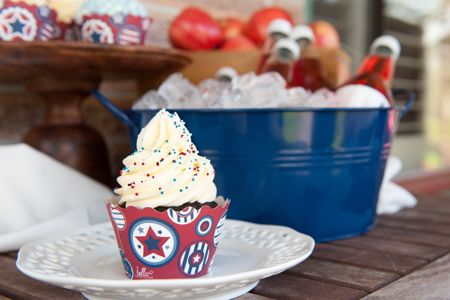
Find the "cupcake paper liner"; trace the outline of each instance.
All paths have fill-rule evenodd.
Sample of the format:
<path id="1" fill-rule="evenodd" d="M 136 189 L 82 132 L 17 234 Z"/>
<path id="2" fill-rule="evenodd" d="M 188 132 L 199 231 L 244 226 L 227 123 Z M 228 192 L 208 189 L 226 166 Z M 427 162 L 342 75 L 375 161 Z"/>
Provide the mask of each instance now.
<path id="1" fill-rule="evenodd" d="M 215 200 L 219 205 L 213 208 L 206 204 L 198 208 L 188 206 L 178 211 L 173 208 L 161 211 L 151 208 L 122 207 L 109 201 L 106 204 L 110 218 L 116 237 L 120 255 L 127 276 L 131 279 L 158 279 L 181 278 L 193 278 L 205 275 L 209 272 L 220 238 L 221 232 L 229 205 L 229 201 L 219 197 Z"/>
<path id="2" fill-rule="evenodd" d="M 107 44 L 128 45 L 143 45 L 145 41 L 146 35 L 150 26 L 150 19 L 147 17 L 138 16 L 127 14 L 103 15 L 94 14 L 83 16 L 80 30 L 81 38 L 82 40 L 90 42 Z"/>
<path id="3" fill-rule="evenodd" d="M 45 41 L 57 39 L 62 37 L 62 30 L 56 22 L 56 11 L 45 5 L 30 5 L 24 2 L 14 2 L 7 0 L 0 0 L 0 41 Z"/>

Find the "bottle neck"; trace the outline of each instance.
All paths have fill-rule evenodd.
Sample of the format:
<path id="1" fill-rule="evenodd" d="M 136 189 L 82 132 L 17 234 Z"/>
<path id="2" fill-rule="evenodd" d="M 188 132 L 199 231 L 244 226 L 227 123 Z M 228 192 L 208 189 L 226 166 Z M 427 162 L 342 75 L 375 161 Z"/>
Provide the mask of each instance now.
<path id="1" fill-rule="evenodd" d="M 271 49 L 272 49 L 276 42 L 283 38 L 284 38 L 288 37 L 284 34 L 280 33 L 272 33 L 268 35 L 264 43 L 263 48 L 263 52 L 270 53 Z"/>
<path id="2" fill-rule="evenodd" d="M 359 68 L 357 74 L 362 75 L 367 73 L 376 74 L 380 75 L 386 82 L 389 86 L 392 81 L 394 73 L 395 61 L 393 57 L 384 55 L 377 54 L 373 54 L 365 58 L 363 62 Z"/>
<path id="3" fill-rule="evenodd" d="M 310 47 L 312 43 L 312 41 L 306 38 L 298 38 L 300 39 L 296 39 L 295 41 L 298 45 L 302 52 L 303 51 L 304 51 Z"/>
<path id="4" fill-rule="evenodd" d="M 293 64 L 296 58 L 296 55 L 290 49 L 286 48 L 282 48 L 278 49 L 272 53 L 272 56 L 275 61 L 279 63 L 288 65 Z"/>

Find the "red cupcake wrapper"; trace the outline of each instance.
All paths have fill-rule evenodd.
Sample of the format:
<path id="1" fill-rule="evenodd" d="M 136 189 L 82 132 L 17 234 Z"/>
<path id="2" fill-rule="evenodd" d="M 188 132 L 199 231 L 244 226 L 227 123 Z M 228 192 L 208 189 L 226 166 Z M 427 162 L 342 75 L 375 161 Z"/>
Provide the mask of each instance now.
<path id="1" fill-rule="evenodd" d="M 45 41 L 57 39 L 61 36 L 62 32 L 56 21 L 56 11 L 47 6 L 30 5 L 23 2 L 14 2 L 7 0 L 0 0 L 0 41 Z"/>
<path id="2" fill-rule="evenodd" d="M 113 226 L 125 272 L 130 279 L 158 279 L 181 278 L 193 278 L 205 275 L 209 272 L 210 266 L 214 257 L 230 201 L 218 198 L 219 205 L 213 208 L 205 204 L 198 209 L 191 207 L 187 207 L 180 211 L 170 209 L 160 212 L 152 208 L 142 208 L 131 207 L 123 208 L 110 202 L 106 203 L 111 222 Z"/>
<path id="3" fill-rule="evenodd" d="M 84 16 L 82 22 L 80 30 L 81 38 L 84 41 L 107 44 L 128 45 L 143 45 L 151 22 L 150 18 L 146 18 L 132 15 L 125 15 L 119 14 L 114 16 L 93 14 L 93 15 Z"/>
<path id="4" fill-rule="evenodd" d="M 74 22 L 69 23 L 58 21 L 57 20 L 57 25 L 60 29 L 60 35 L 55 39 L 57 40 L 72 41 L 80 40 L 78 32 L 77 27 Z"/>

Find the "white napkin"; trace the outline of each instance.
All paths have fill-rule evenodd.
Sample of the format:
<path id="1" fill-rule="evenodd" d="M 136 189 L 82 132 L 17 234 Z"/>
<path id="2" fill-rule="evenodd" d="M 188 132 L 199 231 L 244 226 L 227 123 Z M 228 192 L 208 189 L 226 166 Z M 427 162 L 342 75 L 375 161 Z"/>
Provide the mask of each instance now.
<path id="1" fill-rule="evenodd" d="M 49 236 L 65 230 L 79 228 L 108 220 L 104 205 L 104 201 L 112 196 L 111 190 L 107 187 L 29 146 L 25 144 L 10 145 L 0 146 L 0 165 L 3 169 L 0 173 L 1 190 L 0 205 L 0 252 L 18 249 L 27 242 Z"/>
<path id="2" fill-rule="evenodd" d="M 392 214 L 397 212 L 404 208 L 414 207 L 417 203 L 417 199 L 409 192 L 400 186 L 396 184 L 391 181 L 393 177 L 399 173 L 402 167 L 401 160 L 397 157 L 390 157 L 388 160 L 383 181 L 380 192 L 377 209 L 377 214 Z"/>

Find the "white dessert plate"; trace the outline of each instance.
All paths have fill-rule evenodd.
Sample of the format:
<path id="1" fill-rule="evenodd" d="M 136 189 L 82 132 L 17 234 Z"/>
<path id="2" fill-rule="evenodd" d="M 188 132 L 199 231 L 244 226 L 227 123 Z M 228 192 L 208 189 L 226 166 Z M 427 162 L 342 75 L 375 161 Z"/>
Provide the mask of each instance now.
<path id="1" fill-rule="evenodd" d="M 314 239 L 287 227 L 267 225 L 259 225 L 241 221 L 227 220 L 222 233 L 222 239 L 212 266 L 212 270 L 208 275 L 194 279 L 138 280 L 129 280 L 125 275 L 112 229 L 109 222 L 70 232 L 63 235 L 28 244 L 21 248 L 18 255 L 17 264 L 18 269 L 34 279 L 81 292 L 87 299 L 229 299 L 237 297 L 253 289 L 261 279 L 277 274 L 303 261 L 311 254 L 314 247 Z"/>

